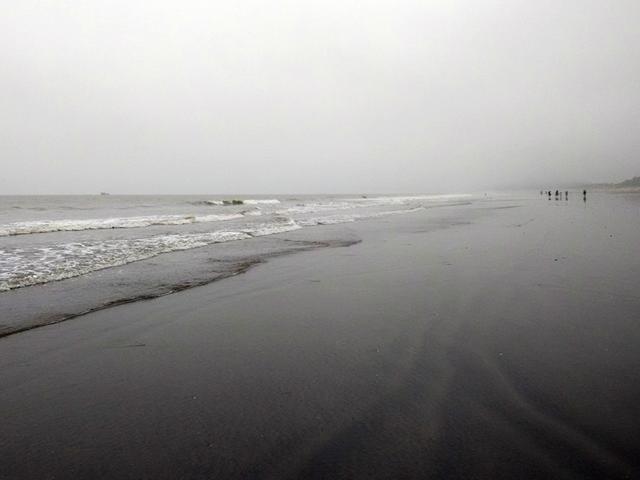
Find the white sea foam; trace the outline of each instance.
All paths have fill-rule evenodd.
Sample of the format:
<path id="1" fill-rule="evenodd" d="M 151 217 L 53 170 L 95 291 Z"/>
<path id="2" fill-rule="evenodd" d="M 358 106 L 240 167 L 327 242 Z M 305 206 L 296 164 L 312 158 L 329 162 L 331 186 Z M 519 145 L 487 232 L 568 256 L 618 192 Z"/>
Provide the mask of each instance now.
<path id="1" fill-rule="evenodd" d="M 244 217 L 240 212 L 232 214 L 192 215 L 163 215 L 90 219 L 75 219 L 40 221 L 18 222 L 0 225 L 0 236 L 6 236 L 65 231 L 74 231 L 127 228 L 137 228 L 158 225 L 178 225 L 224 221 Z"/>
<path id="2" fill-rule="evenodd" d="M 414 207 L 414 208 L 395 210 L 391 210 L 361 214 L 330 215 L 330 216 L 308 218 L 303 220 L 297 220 L 297 224 L 304 226 L 328 225 L 354 222 L 360 220 L 372 219 L 392 215 L 412 213 L 423 209 L 423 207 Z"/>
<path id="3" fill-rule="evenodd" d="M 248 205 L 271 204 L 279 204 L 281 200 L 275 199 L 243 199 L 240 198 L 236 199 L 212 200 L 204 200 L 192 203 L 199 204 L 215 206 L 219 206 L 240 205 L 244 204 Z"/>
<path id="4" fill-rule="evenodd" d="M 242 203 L 249 205 L 270 204 L 277 204 L 281 203 L 280 200 L 276 199 L 247 199 L 242 201 L 244 202 Z"/>
<path id="5" fill-rule="evenodd" d="M 276 211 L 276 213 L 284 215 L 293 214 L 301 214 L 321 212 L 326 211 L 345 210 L 359 207 L 359 205 L 354 203 L 330 201 L 331 202 L 321 202 L 303 203 Z"/>
<path id="6" fill-rule="evenodd" d="M 201 233 L 159 235 L 145 238 L 111 240 L 96 242 L 77 242 L 27 249 L 0 250 L 0 291 L 60 280 L 86 274 L 95 271 L 147 259 L 165 253 L 196 248 L 212 244 L 286 232 L 302 228 L 291 219 L 277 219 L 273 222 L 257 224 L 240 231 L 220 231 Z"/>
<path id="7" fill-rule="evenodd" d="M 286 217 L 276 217 L 272 222 L 256 224 L 253 224 L 249 227 L 240 231 L 253 236 L 261 236 L 297 230 L 302 228 L 298 223 L 291 219 Z"/>
<path id="8" fill-rule="evenodd" d="M 258 208 L 260 207 L 256 207 L 256 208 L 249 210 L 241 212 L 244 216 L 259 216 L 263 215 L 263 212 Z"/>
<path id="9" fill-rule="evenodd" d="M 415 205 L 420 205 L 424 203 L 434 203 L 443 202 L 470 197 L 468 194 L 453 194 L 449 195 L 431 195 L 397 196 L 358 197 L 338 199 L 322 202 L 301 203 L 296 205 L 279 210 L 275 213 L 286 215 L 302 215 L 312 213 L 349 210 L 356 209 L 382 207 L 390 207 L 402 205 L 410 206 Z"/>
<path id="10" fill-rule="evenodd" d="M 356 204 L 370 206 L 395 205 L 404 204 L 409 204 L 419 202 L 440 202 L 471 197 L 471 194 L 440 194 L 436 195 L 423 195 L 401 196 L 383 196 L 369 197 L 351 198 L 347 200 Z"/>
<path id="11" fill-rule="evenodd" d="M 440 202 L 467 197 L 469 195 L 423 195 L 421 196 L 412 196 L 348 198 L 297 204 L 277 210 L 270 210 L 268 206 L 281 204 L 278 199 L 251 199 L 241 200 L 242 204 L 252 205 L 253 209 L 241 212 L 229 213 L 220 213 L 208 215 L 157 215 L 105 218 L 49 220 L 44 220 L 17 222 L 0 225 L 0 237 L 5 236 L 71 231 L 129 228 L 138 228 L 159 225 L 182 225 L 196 223 L 216 222 L 241 218 L 244 216 L 256 216 L 271 212 L 280 215 L 292 215 L 299 216 L 314 213 L 378 207 L 389 207 L 403 205 L 409 206 L 427 202 Z M 219 206 L 229 204 L 234 200 L 205 200 L 199 203 Z M 262 212 L 259 205 L 264 205 L 266 210 Z"/>

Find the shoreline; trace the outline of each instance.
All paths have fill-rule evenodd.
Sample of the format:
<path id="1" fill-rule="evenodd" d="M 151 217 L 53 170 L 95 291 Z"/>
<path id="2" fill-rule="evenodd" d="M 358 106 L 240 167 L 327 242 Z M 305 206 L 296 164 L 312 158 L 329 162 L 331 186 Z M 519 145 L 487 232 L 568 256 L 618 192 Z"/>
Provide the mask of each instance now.
<path id="1" fill-rule="evenodd" d="M 168 252 L 110 267 L 95 269 L 88 273 L 12 289 L 0 292 L 0 338 L 41 326 L 54 324 L 117 305 L 156 298 L 179 291 L 208 284 L 245 271 L 245 264 L 308 249 L 349 245 L 361 239 L 349 236 L 349 227 L 353 222 L 337 222 L 304 227 L 290 231 L 256 236 Z M 473 206 L 472 201 L 459 202 L 455 201 L 434 205 L 428 205 L 402 214 L 411 215 L 421 212 L 436 218 L 460 207 Z M 375 221 L 375 217 L 353 220 L 357 222 Z M 394 213 L 385 212 L 376 218 L 386 218 Z M 43 235 L 57 235 L 53 232 Z"/>
<path id="2" fill-rule="evenodd" d="M 231 270 L 213 277 L 195 282 L 164 285 L 162 290 L 154 293 L 142 294 L 130 297 L 119 298 L 108 302 L 76 313 L 68 314 L 40 321 L 31 325 L 11 327 L 5 330 L 0 330 L 0 340 L 5 337 L 42 327 L 56 324 L 110 308 L 142 301 L 147 301 L 181 292 L 190 289 L 200 287 L 245 273 L 250 269 L 271 259 L 286 255 L 290 255 L 319 248 L 338 248 L 347 247 L 359 243 L 359 240 L 329 242 L 313 241 L 303 242 L 304 246 L 286 251 L 277 251 L 259 256 L 249 257 L 235 261 Z M 47 284 L 30 286 L 33 287 L 41 287 Z"/>

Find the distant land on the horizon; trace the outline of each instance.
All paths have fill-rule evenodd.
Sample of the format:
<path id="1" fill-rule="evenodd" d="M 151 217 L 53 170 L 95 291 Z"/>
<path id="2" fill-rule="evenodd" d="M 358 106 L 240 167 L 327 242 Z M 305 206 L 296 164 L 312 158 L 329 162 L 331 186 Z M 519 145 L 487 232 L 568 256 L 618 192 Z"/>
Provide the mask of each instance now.
<path id="1" fill-rule="evenodd" d="M 585 184 L 585 187 L 601 189 L 613 190 L 622 191 L 640 191 L 640 176 L 635 176 L 635 177 L 628 179 L 618 183 L 597 183 Z"/>

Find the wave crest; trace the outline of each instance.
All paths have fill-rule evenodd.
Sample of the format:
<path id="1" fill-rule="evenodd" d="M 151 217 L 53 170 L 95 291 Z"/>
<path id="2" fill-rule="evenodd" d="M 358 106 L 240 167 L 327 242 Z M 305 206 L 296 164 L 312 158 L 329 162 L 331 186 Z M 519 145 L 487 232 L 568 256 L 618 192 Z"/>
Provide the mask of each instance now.
<path id="1" fill-rule="evenodd" d="M 233 214 L 191 215 L 166 215 L 106 218 L 100 219 L 85 219 L 75 220 L 71 219 L 44 221 L 16 222 L 0 226 L 0 237 L 8 236 L 67 231 L 75 231 L 130 228 L 137 228 L 161 225 L 179 225 L 223 221 L 242 218 L 243 213 Z"/>

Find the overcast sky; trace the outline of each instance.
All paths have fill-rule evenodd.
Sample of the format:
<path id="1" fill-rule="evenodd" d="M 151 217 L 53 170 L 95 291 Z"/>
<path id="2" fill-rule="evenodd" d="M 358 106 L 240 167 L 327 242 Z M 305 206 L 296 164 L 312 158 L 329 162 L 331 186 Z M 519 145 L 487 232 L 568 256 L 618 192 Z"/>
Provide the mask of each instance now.
<path id="1" fill-rule="evenodd" d="M 0 0 L 0 193 L 211 193 L 458 192 L 510 185 L 553 187 L 560 182 L 621 180 L 640 173 L 640 0 L 371 1 L 329 0 L 314 1 L 188 0 L 64 1 Z"/>

